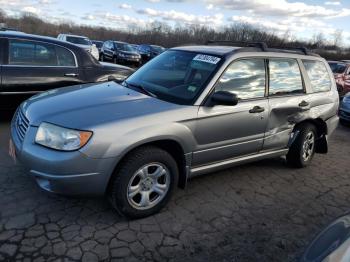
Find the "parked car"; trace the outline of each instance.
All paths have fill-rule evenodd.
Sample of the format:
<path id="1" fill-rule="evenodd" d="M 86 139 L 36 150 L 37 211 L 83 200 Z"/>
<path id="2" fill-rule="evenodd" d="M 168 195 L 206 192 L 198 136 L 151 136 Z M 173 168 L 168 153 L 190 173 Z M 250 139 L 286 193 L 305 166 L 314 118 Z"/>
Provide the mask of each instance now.
<path id="1" fill-rule="evenodd" d="M 73 35 L 69 34 L 59 34 L 57 38 L 58 39 L 62 41 L 64 41 L 72 43 L 84 49 L 90 53 L 94 58 L 98 60 L 99 58 L 99 53 L 97 47 L 92 43 L 90 39 L 84 36 Z"/>
<path id="2" fill-rule="evenodd" d="M 162 46 L 152 45 L 143 44 L 138 46 L 138 51 L 140 54 L 142 58 L 142 63 L 146 63 L 148 61 L 152 59 L 160 54 L 165 51 L 165 48 L 161 47 Z"/>
<path id="3" fill-rule="evenodd" d="M 1 69 L 0 74 L 2 80 L 0 84 L 0 96 L 3 100 L 14 99 L 16 100 L 18 96 L 26 96 L 51 89 L 78 84 L 100 82 L 110 79 L 114 79 L 121 82 L 134 71 L 128 67 L 112 65 L 102 65 L 83 50 L 75 45 L 52 38 L 15 32 L 2 31 L 0 35 L 0 63 Z"/>
<path id="4" fill-rule="evenodd" d="M 335 78 L 339 94 L 342 97 L 347 94 L 350 90 L 350 63 L 334 61 L 330 61 L 328 62 L 331 68 Z"/>
<path id="5" fill-rule="evenodd" d="M 113 63 L 120 64 L 134 64 L 138 66 L 139 65 L 141 61 L 141 57 L 139 53 L 129 44 L 124 42 L 112 41 L 106 41 L 103 45 L 101 51 L 101 61 L 112 61 Z"/>
<path id="6" fill-rule="evenodd" d="M 107 195 L 113 206 L 121 213 L 132 218 L 147 216 L 159 211 L 168 201 L 175 187 L 185 185 L 188 178 L 240 164 L 271 157 L 285 156 L 288 165 L 300 168 L 309 165 L 315 153 L 326 153 L 329 137 L 338 125 L 339 98 L 332 72 L 324 59 L 307 51 L 270 49 L 263 43 L 249 47 L 213 46 L 188 46 L 169 49 L 146 64 L 130 76 L 120 85 L 113 82 L 65 88 L 32 97 L 19 107 L 12 122 L 10 150 L 12 157 L 19 159 L 42 189 L 62 194 Z"/>
<path id="7" fill-rule="evenodd" d="M 343 98 L 341 103 L 339 111 L 339 116 L 342 124 L 349 125 L 350 123 L 350 93 L 347 93 Z"/>
<path id="8" fill-rule="evenodd" d="M 350 213 L 337 219 L 319 233 L 316 237 L 307 248 L 300 262 L 346 262 L 350 261 Z"/>
<path id="9" fill-rule="evenodd" d="M 104 42 L 103 41 L 93 40 L 92 41 L 92 42 L 97 48 L 99 52 L 100 52 Z"/>
<path id="10" fill-rule="evenodd" d="M 135 44 L 131 44 L 131 45 L 134 49 L 135 50 L 138 52 L 138 49 L 139 45 Z"/>

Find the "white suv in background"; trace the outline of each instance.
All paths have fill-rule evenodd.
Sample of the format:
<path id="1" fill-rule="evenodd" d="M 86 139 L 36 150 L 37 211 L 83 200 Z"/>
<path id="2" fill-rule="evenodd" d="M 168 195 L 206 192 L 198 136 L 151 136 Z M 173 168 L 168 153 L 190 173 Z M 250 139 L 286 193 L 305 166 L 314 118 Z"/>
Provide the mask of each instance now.
<path id="1" fill-rule="evenodd" d="M 99 52 L 96 46 L 92 43 L 90 39 L 84 36 L 73 35 L 67 34 L 59 34 L 57 38 L 58 39 L 62 41 L 64 41 L 72 43 L 88 51 L 94 58 L 98 60 L 99 58 Z"/>

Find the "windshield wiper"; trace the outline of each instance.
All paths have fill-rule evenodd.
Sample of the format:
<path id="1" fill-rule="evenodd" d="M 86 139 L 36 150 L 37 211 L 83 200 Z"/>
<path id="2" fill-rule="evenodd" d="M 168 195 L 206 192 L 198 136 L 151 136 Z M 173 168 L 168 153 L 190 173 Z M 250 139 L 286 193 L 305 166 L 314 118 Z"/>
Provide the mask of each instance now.
<path id="1" fill-rule="evenodd" d="M 128 86 L 133 87 L 134 87 L 142 91 L 144 91 L 142 92 L 152 97 L 157 98 L 157 96 L 153 93 L 148 90 L 142 85 L 140 84 L 130 83 L 126 81 L 123 82 Z"/>

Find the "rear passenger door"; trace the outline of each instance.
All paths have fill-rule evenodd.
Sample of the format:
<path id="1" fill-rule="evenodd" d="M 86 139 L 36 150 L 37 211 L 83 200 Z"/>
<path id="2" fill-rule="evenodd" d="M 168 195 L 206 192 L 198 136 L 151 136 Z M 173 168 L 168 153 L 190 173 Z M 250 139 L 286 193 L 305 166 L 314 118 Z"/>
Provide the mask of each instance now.
<path id="1" fill-rule="evenodd" d="M 30 94 L 55 88 L 81 83 L 82 81 L 79 71 L 76 57 L 74 53 L 66 48 L 50 43 L 29 40 L 15 39 L 9 39 L 6 44 L 6 50 L 8 50 L 2 72 L 2 93 L 9 94 L 17 93 L 24 94 Z"/>
<path id="2" fill-rule="evenodd" d="M 269 89 L 268 93 L 269 99 L 269 108 L 270 108 L 268 125 L 266 131 L 263 149 L 266 150 L 281 149 L 287 147 L 290 136 L 295 124 L 299 122 L 307 114 L 310 109 L 310 102 L 306 93 L 304 81 L 301 74 L 300 65 L 301 61 L 293 58 L 271 58 L 268 60 L 269 80 Z"/>

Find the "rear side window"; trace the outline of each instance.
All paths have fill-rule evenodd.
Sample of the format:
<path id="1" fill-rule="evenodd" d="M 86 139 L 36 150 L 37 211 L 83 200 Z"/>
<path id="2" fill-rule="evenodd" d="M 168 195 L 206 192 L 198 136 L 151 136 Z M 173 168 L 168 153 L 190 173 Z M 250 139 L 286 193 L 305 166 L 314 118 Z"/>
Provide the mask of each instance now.
<path id="1" fill-rule="evenodd" d="M 51 44 L 39 42 L 32 41 L 14 40 L 9 40 L 9 64 L 12 65 L 42 66 L 75 66 L 75 61 L 74 56 L 69 50 Z"/>
<path id="2" fill-rule="evenodd" d="M 331 80 L 328 72 L 324 64 L 325 63 L 319 62 L 321 61 L 302 60 L 310 80 L 313 92 L 322 92 L 329 91 L 331 88 Z"/>
<path id="3" fill-rule="evenodd" d="M 239 99 L 248 99 L 264 97 L 265 93 L 265 66 L 264 59 L 257 58 L 259 59 L 249 59 L 239 60 L 232 63 L 227 69 L 220 79 L 215 88 L 216 91 L 227 91 L 236 94 Z"/>
<path id="4" fill-rule="evenodd" d="M 68 49 L 57 46 L 54 48 L 56 48 L 57 62 L 58 62 L 57 65 L 59 66 L 72 67 L 76 66 L 75 58 L 74 57 L 73 53 L 69 50 Z"/>
<path id="5" fill-rule="evenodd" d="M 269 91 L 269 95 L 287 95 L 292 94 L 303 93 L 304 91 L 302 79 L 299 66 L 297 60 L 293 59 L 285 58 L 279 59 L 281 58 L 270 58 L 269 61 L 269 72 L 270 76 Z"/>

